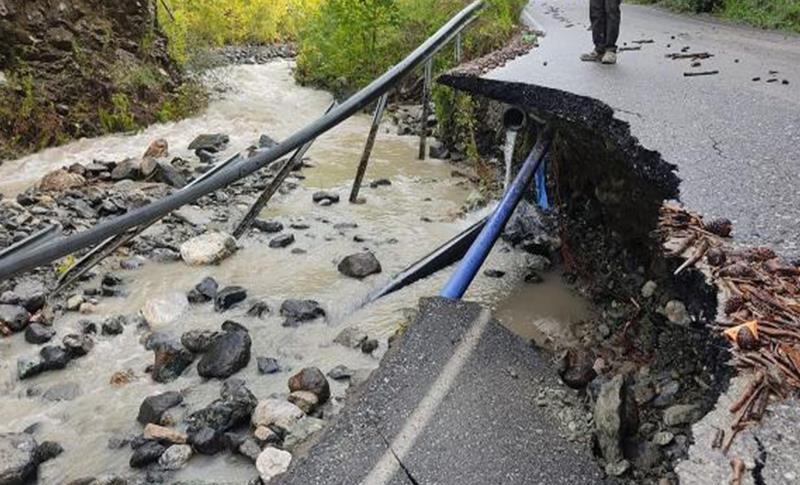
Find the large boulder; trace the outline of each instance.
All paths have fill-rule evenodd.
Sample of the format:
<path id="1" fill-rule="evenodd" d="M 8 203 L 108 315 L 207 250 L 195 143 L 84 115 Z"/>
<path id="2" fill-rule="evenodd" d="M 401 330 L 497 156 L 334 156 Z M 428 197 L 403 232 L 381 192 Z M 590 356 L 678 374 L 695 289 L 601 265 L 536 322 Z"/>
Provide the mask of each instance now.
<path id="1" fill-rule="evenodd" d="M 221 312 L 225 311 L 237 304 L 243 301 L 247 298 L 247 291 L 243 288 L 239 286 L 228 286 L 217 292 L 214 301 L 215 301 L 214 306 L 216 311 Z"/>
<path id="2" fill-rule="evenodd" d="M 354 278 L 361 279 L 374 274 L 381 273 L 382 269 L 381 264 L 371 252 L 364 252 L 346 256 L 338 265 L 338 271 L 347 276 Z"/>
<path id="3" fill-rule="evenodd" d="M 72 173 L 64 169 L 59 169 L 46 174 L 39 183 L 39 190 L 44 191 L 63 191 L 84 186 L 86 182 L 85 178 L 77 174 Z"/>
<path id="4" fill-rule="evenodd" d="M 308 300 L 288 299 L 283 302 L 281 306 L 280 313 L 285 319 L 283 326 L 290 327 L 295 327 L 300 325 L 301 323 L 315 320 L 321 317 L 325 317 L 326 313 L 319 303 L 313 300 Z"/>
<path id="5" fill-rule="evenodd" d="M 185 263 L 191 266 L 199 266 L 217 264 L 231 255 L 237 250 L 236 240 L 231 235 L 220 232 L 209 232 L 191 239 L 182 244 L 180 248 L 181 257 Z"/>
<path id="6" fill-rule="evenodd" d="M 202 150 L 211 153 L 216 153 L 224 150 L 227 146 L 229 142 L 229 136 L 224 134 L 200 134 L 190 144 L 188 148 L 190 150 L 197 151 Z"/>
<path id="7" fill-rule="evenodd" d="M 251 340 L 248 330 L 239 324 L 231 321 L 222 324 L 223 334 L 216 338 L 207 351 L 200 360 L 198 364 L 198 372 L 202 377 L 211 378 L 227 378 L 246 366 L 250 359 Z"/>
<path id="8" fill-rule="evenodd" d="M 38 468 L 37 451 L 38 446 L 36 441 L 31 435 L 24 433 L 2 433 L 0 436 L 0 484 L 19 485 L 28 483 L 34 479 Z"/>
<path id="9" fill-rule="evenodd" d="M 175 321 L 190 307 L 187 298 L 184 294 L 176 292 L 172 292 L 148 300 L 142 308 L 141 313 L 145 320 L 151 328 L 155 328 L 167 325 Z"/>
<path id="10" fill-rule="evenodd" d="M 141 423 L 145 425 L 150 423 L 161 424 L 161 419 L 167 410 L 182 403 L 183 397 L 179 392 L 173 391 L 169 391 L 164 393 L 147 397 L 141 403 L 137 419 Z"/>

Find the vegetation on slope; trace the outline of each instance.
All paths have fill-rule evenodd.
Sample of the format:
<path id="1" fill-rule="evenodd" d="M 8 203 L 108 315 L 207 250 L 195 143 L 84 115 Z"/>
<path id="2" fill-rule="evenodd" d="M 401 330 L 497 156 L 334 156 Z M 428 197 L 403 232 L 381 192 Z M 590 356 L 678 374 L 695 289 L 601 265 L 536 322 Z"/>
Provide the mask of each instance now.
<path id="1" fill-rule="evenodd" d="M 800 33 L 800 2 L 796 0 L 639 0 L 640 3 L 659 4 L 677 11 L 701 13 L 702 12 L 713 13 L 727 19 L 763 28 L 788 30 Z"/>

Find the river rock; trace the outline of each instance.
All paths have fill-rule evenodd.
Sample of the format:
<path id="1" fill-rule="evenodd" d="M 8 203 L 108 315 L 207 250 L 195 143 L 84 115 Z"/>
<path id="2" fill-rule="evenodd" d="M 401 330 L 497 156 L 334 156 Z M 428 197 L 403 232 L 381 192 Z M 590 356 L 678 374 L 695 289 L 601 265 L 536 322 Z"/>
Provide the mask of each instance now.
<path id="1" fill-rule="evenodd" d="M 24 356 L 17 359 L 17 374 L 19 379 L 22 380 L 32 377 L 42 372 L 44 369 L 42 365 L 42 359 L 38 356 Z"/>
<path id="2" fill-rule="evenodd" d="M 57 370 L 64 369 L 71 359 L 70 355 L 64 348 L 56 346 L 45 346 L 40 350 L 40 354 L 42 361 L 42 366 L 43 370 Z"/>
<path id="3" fill-rule="evenodd" d="M 84 335 L 88 335 L 92 334 L 93 335 L 97 334 L 97 323 L 93 321 L 89 320 L 82 320 L 77 322 L 77 326 L 80 334 Z"/>
<path id="4" fill-rule="evenodd" d="M 267 357 L 257 357 L 257 363 L 258 369 L 260 373 L 265 375 L 274 374 L 280 371 L 280 366 L 278 362 L 275 358 Z"/>
<path id="5" fill-rule="evenodd" d="M 213 455 L 219 453 L 224 447 L 224 440 L 222 434 L 207 425 L 192 433 L 191 439 L 191 443 L 195 451 L 204 455 Z"/>
<path id="6" fill-rule="evenodd" d="M 86 182 L 85 178 L 79 175 L 67 171 L 63 169 L 58 169 L 47 174 L 39 181 L 39 190 L 44 192 L 49 191 L 55 191 L 60 192 L 84 186 Z"/>
<path id="7" fill-rule="evenodd" d="M 325 205 L 329 205 L 337 203 L 340 201 L 340 195 L 333 193 L 324 191 L 320 191 L 313 194 L 312 197 L 313 202 L 318 204 Z"/>
<path id="8" fill-rule="evenodd" d="M 231 308 L 235 305 L 243 301 L 247 298 L 247 293 L 245 289 L 239 286 L 230 286 L 222 289 L 216 294 L 214 307 L 216 311 L 223 312 Z"/>
<path id="9" fill-rule="evenodd" d="M 138 180 L 142 178 L 141 165 L 141 160 L 130 158 L 117 164 L 115 168 L 111 172 L 110 176 L 112 181 L 129 180 Z"/>
<path id="10" fill-rule="evenodd" d="M 286 319 L 282 325 L 286 327 L 297 327 L 301 323 L 315 320 L 321 317 L 325 317 L 326 313 L 319 303 L 313 300 L 308 300 L 288 299 L 283 302 L 281 306 L 280 313 Z"/>
<path id="11" fill-rule="evenodd" d="M 180 208 L 172 213 L 173 217 L 174 217 L 195 227 L 202 229 L 212 222 L 211 213 L 196 206 L 191 206 L 187 205 Z"/>
<path id="12" fill-rule="evenodd" d="M 381 264 L 371 252 L 364 252 L 346 256 L 338 265 L 338 271 L 347 276 L 354 278 L 361 279 L 374 274 L 381 273 L 382 269 Z"/>
<path id="13" fill-rule="evenodd" d="M 181 172 L 170 163 L 164 161 L 160 161 L 156 163 L 154 171 L 150 178 L 156 181 L 178 189 L 185 187 L 187 183 L 186 179 Z"/>
<path id="14" fill-rule="evenodd" d="M 154 348 L 154 364 L 152 370 L 152 377 L 155 382 L 164 383 L 177 379 L 194 360 L 194 355 L 177 342 L 169 341 L 157 344 Z"/>
<path id="15" fill-rule="evenodd" d="M 663 418 L 665 426 L 679 426 L 691 423 L 700 417 L 701 413 L 700 407 L 696 405 L 680 404 L 669 407 L 665 410 Z"/>
<path id="16" fill-rule="evenodd" d="M 348 327 L 341 331 L 334 340 L 334 343 L 342 345 L 346 347 L 355 349 L 360 347 L 368 338 L 367 334 L 361 330 L 355 327 Z"/>
<path id="17" fill-rule="evenodd" d="M 271 447 L 268 447 L 260 453 L 256 461 L 256 467 L 263 483 L 269 483 L 273 478 L 286 472 L 291 464 L 292 457 L 291 453 Z"/>
<path id="18" fill-rule="evenodd" d="M 33 280 L 27 279 L 17 284 L 14 288 L 13 292 L 18 298 L 18 304 L 25 308 L 29 313 L 34 313 L 42 309 L 46 303 L 47 290 L 41 282 Z"/>
<path id="19" fill-rule="evenodd" d="M 324 420 L 306 416 L 293 425 L 287 432 L 287 436 L 284 441 L 284 448 L 291 452 L 298 446 L 309 439 L 314 434 L 324 429 L 326 423 Z"/>
<path id="20" fill-rule="evenodd" d="M 214 401 L 204 408 L 190 414 L 186 419 L 190 440 L 205 427 L 209 427 L 221 437 L 231 429 L 249 422 L 257 405 L 258 401 L 252 393 L 246 386 L 244 381 L 240 379 L 229 379 L 223 383 L 219 399 Z"/>
<path id="21" fill-rule="evenodd" d="M 285 430 L 289 428 L 306 414 L 296 405 L 281 399 L 269 398 L 259 402 L 252 415 L 252 423 L 254 427 L 264 426 L 268 427 L 274 425 Z"/>
<path id="22" fill-rule="evenodd" d="M 85 302 L 85 298 L 81 295 L 74 295 L 67 299 L 66 304 L 67 310 L 75 312 L 79 311 L 81 305 Z"/>
<path id="23" fill-rule="evenodd" d="M 28 343 L 35 344 L 42 344 L 51 340 L 55 335 L 55 330 L 50 327 L 37 323 L 33 323 L 26 328 L 25 333 L 25 339 Z"/>
<path id="24" fill-rule="evenodd" d="M 264 318 L 265 315 L 269 315 L 271 311 L 269 304 L 263 301 L 257 301 L 252 303 L 251 307 L 247 310 L 247 316 L 255 318 Z"/>
<path id="25" fill-rule="evenodd" d="M 177 320 L 188 309 L 189 305 L 187 298 L 181 293 L 173 292 L 150 299 L 146 302 L 141 311 L 143 317 L 150 327 L 155 328 L 167 325 Z"/>
<path id="26" fill-rule="evenodd" d="M 237 250 L 236 240 L 231 235 L 220 232 L 209 232 L 191 239 L 182 244 L 180 248 L 181 257 L 185 263 L 191 266 L 199 266 L 216 264 L 230 256 Z"/>
<path id="27" fill-rule="evenodd" d="M 185 434 L 173 429 L 155 424 L 149 422 L 144 429 L 144 435 L 145 439 L 159 441 L 163 443 L 181 444 L 185 444 L 188 438 Z"/>
<path id="28" fill-rule="evenodd" d="M 26 433 L 0 433 L 0 484 L 7 484 L 12 485 L 30 483 L 35 477 L 38 468 L 37 453 L 38 446 L 35 439 L 30 435 Z"/>
<path id="29" fill-rule="evenodd" d="M 179 392 L 173 391 L 169 391 L 156 395 L 150 396 L 144 399 L 140 406 L 137 420 L 144 425 L 152 423 L 156 424 L 160 424 L 163 416 L 167 410 L 182 403 L 184 398 Z"/>
<path id="30" fill-rule="evenodd" d="M 219 332 L 206 330 L 192 330 L 184 333 L 181 337 L 181 342 L 186 349 L 195 354 L 206 352 L 220 334 Z"/>
<path id="31" fill-rule="evenodd" d="M 193 453 L 192 446 L 182 444 L 180 445 L 173 445 L 166 449 L 160 457 L 158 461 L 161 468 L 165 470 L 175 471 L 183 468 L 189 461 Z"/>
<path id="32" fill-rule="evenodd" d="M 38 446 L 36 452 L 36 461 L 40 464 L 55 458 L 61 454 L 64 450 L 62 446 L 58 443 L 53 441 L 45 441 Z"/>
<path id="33" fill-rule="evenodd" d="M 379 348 L 379 342 L 375 339 L 368 339 L 361 344 L 361 349 L 364 354 L 371 354 Z"/>
<path id="34" fill-rule="evenodd" d="M 264 221 L 259 219 L 255 219 L 253 223 L 253 227 L 259 231 L 266 233 L 281 233 L 284 229 L 284 225 L 277 221 Z"/>
<path id="35" fill-rule="evenodd" d="M 62 340 L 62 344 L 72 358 L 82 357 L 88 354 L 92 349 L 94 345 L 94 341 L 88 335 L 68 334 Z"/>
<path id="36" fill-rule="evenodd" d="M 111 317 L 105 320 L 102 324 L 101 329 L 101 334 L 109 336 L 118 335 L 122 334 L 124 330 L 124 326 L 125 318 L 121 316 Z"/>
<path id="37" fill-rule="evenodd" d="M 208 378 L 227 378 L 246 366 L 250 361 L 251 338 L 246 328 L 237 323 L 229 321 L 222 324 L 223 334 L 216 338 L 207 351 L 200 360 L 197 367 L 199 375 Z"/>
<path id="38" fill-rule="evenodd" d="M 22 331 L 28 323 L 31 317 L 29 312 L 24 307 L 17 305 L 0 305 L 0 325 L 4 326 L 14 332 Z"/>
<path id="39" fill-rule="evenodd" d="M 42 397 L 46 400 L 51 402 L 68 401 L 74 400 L 80 393 L 80 387 L 78 383 L 74 382 L 64 382 L 53 385 L 45 391 Z"/>
<path id="40" fill-rule="evenodd" d="M 131 468 L 142 468 L 150 464 L 158 461 L 167 448 L 167 447 L 155 441 L 146 441 L 145 443 L 135 449 L 130 459 L 129 464 Z"/>
<path id="41" fill-rule="evenodd" d="M 334 380 L 339 381 L 350 379 L 353 375 L 354 371 L 351 369 L 343 365 L 340 365 L 335 367 L 328 372 L 327 376 Z"/>
<path id="42" fill-rule="evenodd" d="M 274 249 L 278 249 L 287 247 L 295 242 L 295 238 L 293 234 L 286 234 L 275 237 L 269 243 L 269 247 Z"/>
<path id="43" fill-rule="evenodd" d="M 188 149 L 194 151 L 203 150 L 212 153 L 217 153 L 223 151 L 227 146 L 229 142 L 229 138 L 228 135 L 222 134 L 201 134 L 194 139 L 189 145 Z"/>
<path id="44" fill-rule="evenodd" d="M 623 375 L 617 375 L 601 386 L 594 409 L 595 436 L 603 456 L 608 463 L 618 463 L 623 459 L 622 446 L 622 438 L 636 432 L 638 425 L 638 418 L 632 396 L 625 384 L 625 379 Z"/>
<path id="45" fill-rule="evenodd" d="M 298 391 L 308 391 L 316 395 L 319 399 L 320 404 L 324 404 L 330 398 L 330 386 L 324 374 L 317 367 L 312 367 L 303 369 L 289 379 L 288 384 L 289 389 L 293 392 Z"/>
<path id="46" fill-rule="evenodd" d="M 251 438 L 247 438 L 240 444 L 237 451 L 242 455 L 250 459 L 254 462 L 256 461 L 262 450 L 261 447 L 255 439 Z"/>
<path id="47" fill-rule="evenodd" d="M 585 388 L 598 375 L 594 368 L 594 361 L 588 353 L 581 351 L 571 349 L 564 354 L 559 362 L 559 366 L 558 373 L 564 383 L 571 388 L 578 390 Z"/>
<path id="48" fill-rule="evenodd" d="M 211 277 L 206 277 L 199 283 L 195 287 L 189 295 L 189 300 L 193 303 L 200 303 L 210 301 L 216 297 L 219 286 L 216 280 Z"/>
<path id="49" fill-rule="evenodd" d="M 307 391 L 295 391 L 288 396 L 287 400 L 302 409 L 306 414 L 310 414 L 315 410 L 316 410 L 319 404 L 319 398 L 314 393 Z"/>

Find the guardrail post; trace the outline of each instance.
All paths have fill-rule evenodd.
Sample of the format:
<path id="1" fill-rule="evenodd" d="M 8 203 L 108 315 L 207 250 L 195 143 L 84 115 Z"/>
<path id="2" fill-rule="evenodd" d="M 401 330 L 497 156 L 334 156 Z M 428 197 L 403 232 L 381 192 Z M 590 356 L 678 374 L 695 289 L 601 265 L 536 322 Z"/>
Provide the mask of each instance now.
<path id="1" fill-rule="evenodd" d="M 368 135 L 364 149 L 357 171 L 351 191 L 349 202 L 354 204 L 358 202 L 358 196 L 376 139 L 377 135 L 384 112 L 388 102 L 388 92 L 380 97 L 376 106 L 371 127 Z"/>
<path id="2" fill-rule="evenodd" d="M 455 59 L 457 64 L 461 64 L 463 57 L 463 43 L 462 34 L 463 33 L 459 32 L 456 37 L 455 46 Z"/>
<path id="3" fill-rule="evenodd" d="M 427 125 L 430 114 L 430 104 L 432 81 L 433 61 L 432 57 L 426 61 L 424 71 L 424 82 L 420 126 L 420 136 L 419 159 L 424 161 L 426 158 L 427 146 L 427 133 L 428 127 Z"/>

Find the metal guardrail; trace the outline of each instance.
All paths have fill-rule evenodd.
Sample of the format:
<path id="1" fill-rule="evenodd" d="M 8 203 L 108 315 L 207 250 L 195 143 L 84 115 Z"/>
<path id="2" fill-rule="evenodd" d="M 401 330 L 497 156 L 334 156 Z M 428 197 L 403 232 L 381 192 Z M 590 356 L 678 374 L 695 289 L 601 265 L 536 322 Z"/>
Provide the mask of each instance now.
<path id="1" fill-rule="evenodd" d="M 151 224 L 175 210 L 257 171 L 295 150 L 328 131 L 374 102 L 420 65 L 428 60 L 463 30 L 485 6 L 483 0 L 476 0 L 456 15 L 407 57 L 359 92 L 330 112 L 291 136 L 273 148 L 220 171 L 186 190 L 179 191 L 160 200 L 82 232 L 52 241 L 24 252 L 12 254 L 0 261 L 0 281 L 49 263 L 85 248 L 101 243 L 107 239 L 139 226 Z"/>

